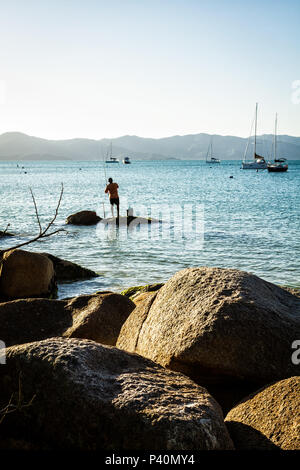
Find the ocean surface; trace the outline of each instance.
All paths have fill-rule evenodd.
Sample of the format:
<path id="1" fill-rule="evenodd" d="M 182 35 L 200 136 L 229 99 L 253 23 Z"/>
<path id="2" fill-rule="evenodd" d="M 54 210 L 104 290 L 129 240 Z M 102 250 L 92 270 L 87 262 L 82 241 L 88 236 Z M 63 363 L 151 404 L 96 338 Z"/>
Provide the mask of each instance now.
<path id="1" fill-rule="evenodd" d="M 0 162 L 1 180 L 0 231 L 10 222 L 9 231 L 15 233 L 16 238 L 0 238 L 0 248 L 5 248 L 33 237 L 39 230 L 30 189 L 34 194 L 43 228 L 54 216 L 62 182 L 64 188 L 62 201 L 53 230 L 64 228 L 62 232 L 23 248 L 40 252 L 47 252 L 96 271 L 100 277 L 85 281 L 61 284 L 58 293 L 60 298 L 103 290 L 119 292 L 127 287 L 165 281 L 178 271 L 186 267 L 211 266 L 241 269 L 255 274 L 266 280 L 282 285 L 300 288 L 300 162 L 289 162 L 289 172 L 276 174 L 265 171 L 240 170 L 240 162 L 226 161 L 213 165 L 200 161 L 171 161 L 133 161 L 131 165 L 117 164 L 105 164 L 101 161 L 83 162 L 67 161 L 41 162 Z M 65 225 L 66 216 L 82 210 L 95 210 L 101 218 L 110 216 L 110 206 L 104 189 L 107 177 L 111 177 L 118 183 L 122 216 L 130 206 L 136 215 L 153 217 L 163 222 L 128 228 L 99 225 L 85 227 Z"/>

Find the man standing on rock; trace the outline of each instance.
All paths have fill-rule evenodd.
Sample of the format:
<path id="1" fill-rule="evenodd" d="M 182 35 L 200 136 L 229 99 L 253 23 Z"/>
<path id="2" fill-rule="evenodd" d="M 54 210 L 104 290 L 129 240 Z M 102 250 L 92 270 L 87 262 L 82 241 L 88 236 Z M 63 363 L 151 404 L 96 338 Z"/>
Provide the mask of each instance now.
<path id="1" fill-rule="evenodd" d="M 119 202 L 118 187 L 119 187 L 117 183 L 114 183 L 112 178 L 109 178 L 108 180 L 109 184 L 106 186 L 105 193 L 108 193 L 111 206 L 112 215 L 114 218 L 114 213 L 113 206 L 116 205 L 117 207 L 117 217 L 119 220 Z"/>

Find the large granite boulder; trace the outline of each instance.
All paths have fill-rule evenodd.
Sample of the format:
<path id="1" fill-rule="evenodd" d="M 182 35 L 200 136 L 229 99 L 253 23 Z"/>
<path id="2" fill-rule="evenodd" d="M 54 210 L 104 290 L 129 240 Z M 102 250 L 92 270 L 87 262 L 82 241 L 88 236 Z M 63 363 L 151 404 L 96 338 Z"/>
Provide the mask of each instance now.
<path id="1" fill-rule="evenodd" d="M 300 377 L 298 376 L 277 382 L 258 391 L 245 399 L 231 410 L 225 418 L 226 424 L 237 450 L 273 450 L 277 449 L 286 450 L 300 450 Z"/>
<path id="2" fill-rule="evenodd" d="M 94 225 L 98 223 L 98 222 L 102 220 L 101 217 L 98 216 L 95 211 L 89 211 L 85 210 L 87 211 L 81 211 L 73 214 L 67 217 L 66 222 L 66 224 L 81 225 Z"/>
<path id="3" fill-rule="evenodd" d="M 183 375 L 169 371 L 145 358 L 87 340 L 54 338 L 45 341 L 12 347 L 6 350 L 6 365 L 0 368 L 0 409 L 4 409 L 9 402 L 13 405 L 18 402 L 18 409 L 4 417 L 0 427 L 0 440 L 2 449 L 15 447 L 15 442 L 25 442 L 26 447 L 44 450 L 64 449 L 75 450 L 150 450 L 211 450 L 232 449 L 233 445 L 224 424 L 220 407 L 204 388 L 200 387 Z"/>
<path id="4" fill-rule="evenodd" d="M 47 253 L 41 253 L 45 256 L 51 260 L 54 266 L 56 278 L 58 282 L 68 282 L 80 280 L 93 278 L 98 276 L 97 273 L 89 269 L 83 267 L 77 264 L 57 257 L 51 254 Z"/>
<path id="5" fill-rule="evenodd" d="M 131 314 L 122 327 L 116 346 L 130 352 L 135 352 L 173 370 L 181 371 L 200 384 L 229 384 L 250 382 L 256 388 L 273 381 L 299 374 L 299 366 L 291 362 L 291 346 L 294 339 L 300 337 L 300 299 L 287 291 L 256 276 L 238 270 L 202 267 L 185 269 L 174 275 L 157 293 L 154 299 L 150 297 L 149 302 L 141 303 Z"/>
<path id="6" fill-rule="evenodd" d="M 12 250 L 5 253 L 1 259 L 0 268 L 0 298 L 5 299 L 13 299 L 35 297 L 50 297 L 56 290 L 55 273 L 52 261 L 42 254 L 24 251 L 25 250 Z"/>
<path id="7" fill-rule="evenodd" d="M 104 292 L 91 295 L 85 295 L 65 300 L 33 299 L 19 300 L 0 303 L 0 338 L 8 346 L 36 341 L 56 336 L 74 337 L 91 339 L 106 344 L 115 345 L 122 325 L 136 305 L 129 299 L 119 294 Z"/>

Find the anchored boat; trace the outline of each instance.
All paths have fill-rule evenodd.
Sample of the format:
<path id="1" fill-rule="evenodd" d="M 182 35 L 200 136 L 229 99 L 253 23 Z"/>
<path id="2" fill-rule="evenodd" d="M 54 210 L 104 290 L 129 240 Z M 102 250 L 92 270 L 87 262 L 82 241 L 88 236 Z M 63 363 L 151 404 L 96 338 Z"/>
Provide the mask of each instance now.
<path id="1" fill-rule="evenodd" d="M 220 159 L 216 158 L 212 156 L 213 152 L 212 147 L 212 136 L 210 142 L 208 149 L 206 157 L 206 163 L 213 164 L 220 163 Z"/>
<path id="2" fill-rule="evenodd" d="M 256 153 L 257 141 L 257 117 L 258 103 L 256 103 L 255 116 L 255 128 L 254 143 L 254 147 L 253 160 L 251 161 L 247 161 L 246 158 L 249 142 L 249 137 L 248 141 L 244 156 L 244 160 L 242 162 L 242 169 L 256 169 L 254 170 L 263 169 L 267 169 L 267 163 L 264 158 Z"/>
<path id="3" fill-rule="evenodd" d="M 109 156 L 110 155 L 105 162 L 106 163 L 119 163 L 119 160 L 115 157 L 112 156 L 112 143 L 110 143 L 110 152 Z"/>
<path id="4" fill-rule="evenodd" d="M 267 168 L 269 172 L 286 172 L 288 169 L 287 159 L 285 158 L 277 158 L 276 153 L 277 155 L 277 114 L 276 112 L 275 122 L 274 139 L 273 143 L 274 163 L 268 162 Z"/>

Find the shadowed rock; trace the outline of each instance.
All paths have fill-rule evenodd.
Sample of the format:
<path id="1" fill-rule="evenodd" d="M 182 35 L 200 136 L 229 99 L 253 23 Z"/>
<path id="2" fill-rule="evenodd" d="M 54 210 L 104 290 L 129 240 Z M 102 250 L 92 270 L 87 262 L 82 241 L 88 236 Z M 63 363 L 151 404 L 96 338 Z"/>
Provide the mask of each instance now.
<path id="1" fill-rule="evenodd" d="M 98 277 L 97 273 L 89 269 L 83 267 L 77 264 L 57 257 L 51 254 L 45 253 L 41 253 L 45 256 L 51 260 L 54 266 L 55 273 L 57 281 L 62 282 L 69 282 L 84 279 L 89 279 L 94 277 Z"/>
<path id="2" fill-rule="evenodd" d="M 232 449 L 233 445 L 224 424 L 220 407 L 205 389 L 195 384 L 183 375 L 169 371 L 147 359 L 87 340 L 53 338 L 48 340 L 6 349 L 7 364 L 0 377 L 0 408 L 4 407 L 12 396 L 12 403 L 16 401 L 19 388 L 19 380 L 21 376 L 22 397 L 23 403 L 33 402 L 26 409 L 26 413 L 17 411 L 6 416 L 0 426 L 1 448 L 10 448 L 12 442 L 25 440 L 27 448 L 31 446 L 36 449 L 109 450 L 153 450 L 209 450 Z"/>
<path id="3" fill-rule="evenodd" d="M 0 297 L 7 300 L 12 299 L 35 297 L 48 297 L 55 292 L 56 288 L 55 277 L 55 273 L 52 261 L 42 254 L 24 251 L 25 250 L 12 250 L 5 253 L 2 257 L 0 267 Z"/>
<path id="4" fill-rule="evenodd" d="M 72 312 L 72 324 L 63 334 L 63 336 L 75 338 L 86 338 L 108 345 L 115 345 L 120 331 L 121 327 L 135 307 L 134 303 L 130 300 L 119 294 L 113 293 L 101 293 L 94 295 L 88 295 L 80 296 L 70 300 L 67 304 L 66 309 Z"/>
<path id="5" fill-rule="evenodd" d="M 0 338 L 8 346 L 46 339 L 55 336 L 75 337 L 92 339 L 100 343 L 114 345 L 118 337 L 122 325 L 136 305 L 125 297 L 119 294 L 109 293 L 99 293 L 92 295 L 86 295 L 66 300 L 32 299 L 12 301 L 0 304 Z"/>

